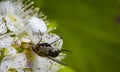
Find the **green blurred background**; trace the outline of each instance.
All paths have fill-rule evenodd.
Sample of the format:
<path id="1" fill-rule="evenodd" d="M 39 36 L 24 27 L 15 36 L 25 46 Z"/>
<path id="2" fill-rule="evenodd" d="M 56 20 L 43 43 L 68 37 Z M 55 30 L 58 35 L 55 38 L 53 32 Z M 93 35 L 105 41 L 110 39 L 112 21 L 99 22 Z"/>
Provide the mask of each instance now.
<path id="1" fill-rule="evenodd" d="M 65 58 L 64 62 L 68 64 L 70 68 L 74 70 L 76 72 L 120 72 L 120 0 L 32 0 L 34 1 L 36 6 L 40 6 L 42 12 L 52 21 L 56 22 L 58 25 L 56 32 L 58 34 L 64 39 L 64 43 L 63 48 L 66 49 L 73 51 L 71 52 L 73 53 L 68 53 L 66 58 Z"/>

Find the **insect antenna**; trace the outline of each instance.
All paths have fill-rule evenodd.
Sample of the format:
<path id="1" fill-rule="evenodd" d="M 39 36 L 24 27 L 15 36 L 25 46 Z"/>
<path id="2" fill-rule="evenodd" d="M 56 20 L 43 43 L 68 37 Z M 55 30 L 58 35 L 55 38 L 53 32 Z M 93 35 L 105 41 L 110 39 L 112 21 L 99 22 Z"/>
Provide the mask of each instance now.
<path id="1" fill-rule="evenodd" d="M 51 43 L 50 44 L 50 45 L 62 39 L 62 38 L 57 39 L 59 40 L 54 41 Z"/>
<path id="2" fill-rule="evenodd" d="M 40 39 L 39 44 L 42 40 L 42 34 L 40 30 L 39 29 L 40 34 L 39 37 Z"/>
<path id="3" fill-rule="evenodd" d="M 70 52 L 71 54 L 71 51 L 69 50 L 60 50 L 60 52 Z M 60 39 L 64 39 L 62 38 L 57 39 L 59 40 L 54 41 L 51 43 L 50 44 L 50 45 L 60 40 Z"/>
<path id="4" fill-rule="evenodd" d="M 69 50 L 60 50 L 60 52 L 67 52 L 71 53 L 71 51 Z"/>

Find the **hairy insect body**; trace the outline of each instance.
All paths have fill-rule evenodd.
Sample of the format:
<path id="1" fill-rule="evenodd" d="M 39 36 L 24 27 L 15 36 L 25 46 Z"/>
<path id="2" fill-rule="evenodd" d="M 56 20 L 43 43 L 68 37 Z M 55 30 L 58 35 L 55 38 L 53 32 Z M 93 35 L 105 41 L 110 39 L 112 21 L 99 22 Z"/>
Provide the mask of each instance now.
<path id="1" fill-rule="evenodd" d="M 40 56 L 44 57 L 48 56 L 53 57 L 57 57 L 59 55 L 60 51 L 59 49 L 53 48 L 50 44 L 46 43 L 40 43 L 36 44 L 36 45 L 32 47 L 33 51 Z"/>

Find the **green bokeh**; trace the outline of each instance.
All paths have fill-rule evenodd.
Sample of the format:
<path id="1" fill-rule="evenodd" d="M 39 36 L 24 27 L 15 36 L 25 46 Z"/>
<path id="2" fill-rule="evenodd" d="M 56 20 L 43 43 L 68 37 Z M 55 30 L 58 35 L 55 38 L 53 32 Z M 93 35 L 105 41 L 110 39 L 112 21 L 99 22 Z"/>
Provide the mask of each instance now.
<path id="1" fill-rule="evenodd" d="M 40 7 L 44 14 L 48 16 L 48 19 L 50 19 L 58 23 L 58 27 L 56 31 L 56 33 L 63 37 L 64 41 L 63 49 L 67 49 L 72 51 L 72 53 L 68 53 L 66 59 L 63 61 L 68 64 L 70 68 L 71 68 L 77 72 L 120 72 L 120 25 L 117 21 L 116 17 L 119 15 L 120 15 L 120 0 L 34 0 L 36 5 Z"/>

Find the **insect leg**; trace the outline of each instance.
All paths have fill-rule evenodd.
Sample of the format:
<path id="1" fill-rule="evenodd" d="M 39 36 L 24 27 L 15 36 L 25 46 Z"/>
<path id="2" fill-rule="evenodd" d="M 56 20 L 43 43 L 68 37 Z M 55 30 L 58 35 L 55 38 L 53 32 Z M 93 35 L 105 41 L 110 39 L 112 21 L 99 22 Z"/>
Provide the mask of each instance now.
<path id="1" fill-rule="evenodd" d="M 39 29 L 40 35 L 39 39 L 40 38 L 39 44 L 42 40 L 42 34 L 40 30 Z"/>
<path id="2" fill-rule="evenodd" d="M 60 50 L 60 52 L 64 52 L 62 51 L 68 52 L 72 52 L 69 50 Z"/>
<path id="3" fill-rule="evenodd" d="M 50 44 L 50 45 L 62 39 L 62 38 L 57 39 L 59 40 L 54 41 L 51 43 Z"/>
<path id="4" fill-rule="evenodd" d="M 49 56 L 47 56 L 48 58 L 56 62 L 65 66 L 69 66 L 61 61 L 55 59 Z"/>

